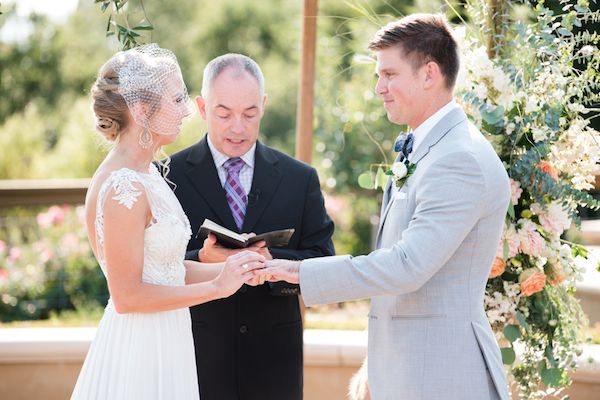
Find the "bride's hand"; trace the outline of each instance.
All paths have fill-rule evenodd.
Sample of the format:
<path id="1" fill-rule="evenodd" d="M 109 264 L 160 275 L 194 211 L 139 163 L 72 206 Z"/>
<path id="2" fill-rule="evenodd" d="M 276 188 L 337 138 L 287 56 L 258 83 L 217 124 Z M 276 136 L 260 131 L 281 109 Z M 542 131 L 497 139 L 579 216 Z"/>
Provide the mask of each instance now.
<path id="1" fill-rule="evenodd" d="M 220 297 L 228 297 L 234 293 L 245 283 L 255 277 L 253 270 L 264 268 L 264 264 L 265 258 L 261 255 L 255 252 L 248 251 L 244 251 L 228 257 L 221 272 L 217 277 L 214 282 Z"/>
<path id="2" fill-rule="evenodd" d="M 263 284 L 268 281 L 269 281 L 269 276 L 261 275 L 256 275 L 256 273 L 254 273 L 255 275 L 245 282 L 247 285 L 254 286 L 258 286 Z"/>

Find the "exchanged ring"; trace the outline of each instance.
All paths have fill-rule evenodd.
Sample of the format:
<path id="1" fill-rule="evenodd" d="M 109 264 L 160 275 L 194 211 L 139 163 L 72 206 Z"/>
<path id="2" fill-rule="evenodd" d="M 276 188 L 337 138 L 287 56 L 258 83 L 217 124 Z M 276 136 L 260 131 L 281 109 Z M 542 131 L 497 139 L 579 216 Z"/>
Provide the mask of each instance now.
<path id="1" fill-rule="evenodd" d="M 249 266 L 248 265 L 248 264 L 244 264 L 243 263 L 242 268 L 246 270 L 246 268 L 247 270 Z"/>

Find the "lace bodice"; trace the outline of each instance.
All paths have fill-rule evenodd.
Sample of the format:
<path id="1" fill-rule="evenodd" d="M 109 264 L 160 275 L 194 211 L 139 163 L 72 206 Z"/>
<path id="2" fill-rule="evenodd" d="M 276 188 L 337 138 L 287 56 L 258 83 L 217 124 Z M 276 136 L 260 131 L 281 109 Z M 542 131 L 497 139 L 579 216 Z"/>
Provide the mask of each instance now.
<path id="1" fill-rule="evenodd" d="M 183 264 L 187 244 L 191 236 L 191 230 L 189 222 L 180 204 L 170 188 L 153 164 L 148 174 L 142 173 L 125 168 L 113 171 L 107 179 L 103 182 L 98 194 L 95 224 L 99 261 L 101 267 L 106 277 L 106 266 L 104 252 L 104 216 L 103 212 L 105 201 L 115 201 L 131 210 L 140 196 L 147 196 L 153 218 L 151 224 L 145 229 L 144 240 L 144 251 L 143 282 L 163 285 L 176 286 L 185 284 L 185 268 Z M 115 196 L 108 198 L 108 193 L 113 193 L 110 189 L 114 190 Z"/>

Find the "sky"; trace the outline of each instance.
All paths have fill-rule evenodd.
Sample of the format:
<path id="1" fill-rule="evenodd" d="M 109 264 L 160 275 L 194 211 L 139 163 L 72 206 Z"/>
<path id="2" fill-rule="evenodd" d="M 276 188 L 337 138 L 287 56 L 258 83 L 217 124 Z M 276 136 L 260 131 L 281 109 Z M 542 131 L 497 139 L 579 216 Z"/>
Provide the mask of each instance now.
<path id="1" fill-rule="evenodd" d="M 46 15 L 50 19 L 56 22 L 63 22 L 76 8 L 79 0 L 0 0 L 0 10 L 11 4 L 17 3 L 16 17 L 11 18 L 6 21 L 0 30 L 0 41 L 7 42 L 13 42 L 25 38 L 32 30 L 32 26 L 25 18 L 33 12 Z"/>

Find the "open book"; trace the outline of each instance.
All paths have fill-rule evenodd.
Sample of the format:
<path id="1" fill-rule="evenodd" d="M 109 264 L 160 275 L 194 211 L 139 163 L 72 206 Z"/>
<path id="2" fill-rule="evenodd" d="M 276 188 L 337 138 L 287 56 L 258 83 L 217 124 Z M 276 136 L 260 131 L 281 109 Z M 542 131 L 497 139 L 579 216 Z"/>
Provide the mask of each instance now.
<path id="1" fill-rule="evenodd" d="M 244 248 L 250 246 L 255 243 L 264 240 L 267 247 L 279 247 L 287 245 L 295 230 L 293 228 L 268 232 L 248 238 L 244 238 L 242 235 L 228 229 L 208 219 L 205 219 L 198 231 L 196 238 L 204 240 L 210 232 L 215 235 L 218 243 L 225 247 L 232 248 Z"/>

